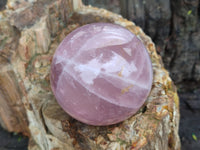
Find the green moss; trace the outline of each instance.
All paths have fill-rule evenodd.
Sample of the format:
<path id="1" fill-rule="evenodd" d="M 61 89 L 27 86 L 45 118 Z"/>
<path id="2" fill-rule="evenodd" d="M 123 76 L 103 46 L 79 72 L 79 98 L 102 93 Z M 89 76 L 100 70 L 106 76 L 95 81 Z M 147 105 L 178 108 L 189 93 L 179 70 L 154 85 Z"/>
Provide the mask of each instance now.
<path id="1" fill-rule="evenodd" d="M 115 140 L 119 143 L 121 144 L 119 145 L 127 145 L 128 143 L 128 142 L 119 138 L 118 138 Z"/>
<path id="2" fill-rule="evenodd" d="M 20 135 L 18 138 L 18 142 L 21 142 L 22 138 Z"/>
<path id="3" fill-rule="evenodd" d="M 187 15 L 191 15 L 192 11 L 193 10 L 189 10 L 187 13 Z"/>
<path id="4" fill-rule="evenodd" d="M 193 132 L 192 137 L 195 141 L 197 141 L 197 138 L 195 134 Z"/>
<path id="5" fill-rule="evenodd" d="M 5 45 L 8 38 L 9 37 L 6 37 L 1 41 L 0 46 L 0 50 L 3 49 L 3 48 Z"/>
<path id="6" fill-rule="evenodd" d="M 28 74 L 32 72 L 34 67 L 33 64 L 33 62 L 37 56 L 41 55 L 36 53 L 32 58 L 31 56 L 31 58 L 28 62 L 28 64 L 26 70 L 26 74 Z"/>
<path id="7" fill-rule="evenodd" d="M 45 80 L 42 80 L 40 83 L 43 85 L 41 86 L 49 87 L 49 82 Z"/>

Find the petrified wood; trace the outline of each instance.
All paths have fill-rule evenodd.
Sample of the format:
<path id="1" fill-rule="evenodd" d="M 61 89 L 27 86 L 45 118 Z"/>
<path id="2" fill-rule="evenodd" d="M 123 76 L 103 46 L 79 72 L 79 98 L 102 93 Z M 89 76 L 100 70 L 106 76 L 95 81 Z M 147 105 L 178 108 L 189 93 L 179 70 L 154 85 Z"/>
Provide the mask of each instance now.
<path id="1" fill-rule="evenodd" d="M 58 149 L 62 150 L 95 149 L 165 149 L 180 149 L 180 145 L 178 133 L 179 119 L 179 101 L 175 87 L 169 76 L 168 72 L 164 69 L 161 58 L 156 52 L 154 43 L 138 26 L 120 16 L 105 10 L 91 7 L 82 6 L 81 1 L 61 0 L 42 1 L 38 0 L 22 1 L 18 3 L 13 0 L 8 0 L 7 7 L 0 12 L 0 75 L 0 122 L 3 127 L 9 131 L 16 132 L 21 132 L 30 136 L 29 149 L 53 150 Z M 139 37 L 145 45 L 150 55 L 153 67 L 154 75 L 152 90 L 144 106 L 133 116 L 124 122 L 110 126 L 99 127 L 86 125 L 75 120 L 66 114 L 57 103 L 53 95 L 50 87 L 49 78 L 50 66 L 53 55 L 57 47 L 66 35 L 78 27 L 93 22 L 108 22 L 120 25 L 128 29 Z"/>

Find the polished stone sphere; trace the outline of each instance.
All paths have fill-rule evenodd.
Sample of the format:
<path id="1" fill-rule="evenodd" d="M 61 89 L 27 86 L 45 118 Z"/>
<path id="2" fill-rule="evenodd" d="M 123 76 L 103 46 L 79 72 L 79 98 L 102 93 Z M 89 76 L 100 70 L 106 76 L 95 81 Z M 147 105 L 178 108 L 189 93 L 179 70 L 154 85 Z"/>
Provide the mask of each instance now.
<path id="1" fill-rule="evenodd" d="M 51 86 L 54 94 L 59 104 L 69 115 L 78 120 L 87 124 L 94 125 L 111 125 L 122 121 L 128 118 L 137 112 L 144 103 L 148 96 L 151 89 L 153 76 L 152 65 L 149 55 L 142 41 L 135 35 L 128 30 L 118 25 L 107 23 L 92 23 L 78 28 L 69 34 L 67 36 L 59 45 L 53 57 L 51 68 Z"/>

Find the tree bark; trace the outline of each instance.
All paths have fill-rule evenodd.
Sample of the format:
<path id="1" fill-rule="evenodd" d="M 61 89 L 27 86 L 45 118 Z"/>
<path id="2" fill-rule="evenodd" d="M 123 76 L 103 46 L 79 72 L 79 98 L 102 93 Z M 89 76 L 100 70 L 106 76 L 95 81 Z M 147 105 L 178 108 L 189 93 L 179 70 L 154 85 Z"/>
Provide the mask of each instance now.
<path id="1" fill-rule="evenodd" d="M 7 4 L 7 9 L 3 9 L 0 14 L 0 36 L 1 43 L 0 58 L 1 63 L 0 76 L 1 87 L 0 104 L 0 124 L 9 131 L 20 132 L 30 136 L 29 150 L 58 150 L 76 150 L 81 149 L 85 150 L 108 149 L 167 149 L 180 149 L 180 143 L 178 134 L 179 118 L 179 102 L 175 86 L 171 80 L 167 71 L 164 69 L 161 58 L 156 52 L 155 46 L 151 39 L 143 33 L 140 27 L 116 14 L 110 12 L 103 9 L 82 6 L 79 0 L 74 1 L 68 0 L 37 0 L 24 1 L 15 4 L 15 0 L 9 0 Z M 79 26 L 93 22 L 109 22 L 121 25 L 128 29 L 139 37 L 145 45 L 150 55 L 152 62 L 154 74 L 153 86 L 150 94 L 144 106 L 139 110 L 137 114 L 121 123 L 115 125 L 102 127 L 90 126 L 75 120 L 65 113 L 57 103 L 50 88 L 49 77 L 50 66 L 52 57 L 57 47 L 65 36 Z"/>

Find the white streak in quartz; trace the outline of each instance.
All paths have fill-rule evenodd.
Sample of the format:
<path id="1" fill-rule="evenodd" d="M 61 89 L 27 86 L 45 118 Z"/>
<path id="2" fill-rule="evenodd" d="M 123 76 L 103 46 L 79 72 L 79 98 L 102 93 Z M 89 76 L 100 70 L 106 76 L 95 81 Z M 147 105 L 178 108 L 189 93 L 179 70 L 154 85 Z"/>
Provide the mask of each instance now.
<path id="1" fill-rule="evenodd" d="M 72 75 L 72 73 L 67 70 L 70 70 L 66 67 L 68 66 L 65 66 L 61 74 L 60 74 L 58 82 L 57 83 L 59 87 L 59 85 L 62 81 L 61 80 L 62 75 L 63 76 L 65 72 L 67 73 L 76 81 L 81 85 L 83 86 L 83 84 L 75 77 L 77 76 Z M 88 87 L 84 87 L 93 94 L 98 96 L 99 97 L 103 100 L 105 100 L 113 104 L 115 104 L 112 100 L 106 99 L 108 98 L 101 96 L 103 95 L 99 95 L 99 94 L 94 92 L 92 89 L 88 89 Z M 58 90 L 57 88 L 56 90 Z M 125 105 L 124 107 L 126 107 Z"/>
<path id="2" fill-rule="evenodd" d="M 122 78 L 117 75 L 106 73 L 101 72 L 101 74 L 102 74 L 109 77 L 115 78 L 119 80 L 121 80 L 127 83 L 131 84 L 135 86 L 137 86 L 143 89 L 147 89 L 146 85 L 139 84 L 138 85 L 136 81 L 128 79 Z M 89 68 L 92 69 L 94 72 L 95 68 L 94 68 Z"/>
<path id="3" fill-rule="evenodd" d="M 129 48 L 123 48 L 124 51 L 130 56 L 132 56 L 132 50 Z"/>
<path id="4" fill-rule="evenodd" d="M 75 57 L 80 55 L 83 51 L 87 51 L 93 49 L 98 49 L 109 46 L 126 44 L 127 43 L 131 42 L 134 37 L 136 37 L 128 32 L 126 33 L 129 34 L 130 38 L 127 39 L 127 34 L 126 36 L 123 34 L 124 30 L 122 31 L 120 30 L 116 32 L 116 30 L 108 30 L 107 28 L 107 33 L 101 32 L 98 33 L 91 38 L 86 41 L 79 50 Z M 102 42 L 97 42 L 99 41 L 104 41 L 103 45 Z M 75 39 L 78 40 L 78 38 Z"/>
<path id="5" fill-rule="evenodd" d="M 69 74 L 73 79 L 81 85 L 83 86 L 90 92 L 103 100 L 104 100 L 112 104 L 114 104 L 121 107 L 131 108 L 135 108 L 134 107 L 130 107 L 130 105 L 126 106 L 128 105 L 123 105 L 123 103 L 120 103 L 120 104 L 116 102 L 114 101 L 116 100 L 110 99 L 109 99 L 99 94 L 92 89 L 90 87 L 90 89 L 86 86 L 82 85 L 84 84 L 80 82 L 81 81 L 77 79 L 76 76 L 72 75 L 72 74 L 67 67 L 68 66 L 65 66 L 62 72 L 59 77 L 59 79 L 57 83 L 59 85 L 56 87 L 58 87 L 61 82 L 62 82 L 61 78 L 64 74 L 65 72 Z M 57 90 L 61 90 L 57 88 L 56 90 L 57 93 Z"/>
<path id="6" fill-rule="evenodd" d="M 70 70 L 69 66 L 80 66 L 80 64 L 78 64 L 70 60 L 63 58 L 63 56 L 56 56 L 56 58 L 61 60 L 63 60 L 59 62 L 62 64 L 63 68 L 62 72 L 59 77 L 57 84 L 58 86 L 56 87 L 59 87 L 59 83 L 60 85 L 62 81 L 61 79 L 62 75 L 63 77 L 65 72 L 67 73 L 76 81 L 81 85 L 84 87 L 93 94 L 110 103 L 117 105 L 121 107 L 134 108 L 126 105 L 123 105 L 123 103 L 120 103 L 120 104 L 113 99 L 109 99 L 105 97 L 104 96 L 99 94 L 92 89 L 87 86 L 88 83 L 85 84 L 78 79 L 74 73 L 69 71 Z M 147 87 L 146 85 L 138 84 L 137 81 L 131 80 L 127 78 L 122 78 L 117 75 L 108 73 L 107 72 L 105 73 L 101 72 L 101 74 L 114 78 L 118 80 L 122 80 L 124 83 L 128 83 L 132 85 L 137 86 L 138 88 L 145 89 L 146 91 Z M 92 72 L 96 72 L 100 71 L 96 68 L 92 68 L 94 67 L 90 68 L 86 68 Z M 57 88 L 56 90 L 58 90 Z"/>
<path id="7" fill-rule="evenodd" d="M 79 72 L 83 71 L 87 71 L 83 69 L 91 70 L 89 71 L 91 72 L 95 72 L 95 74 L 94 75 L 98 73 L 100 73 L 107 76 L 115 78 L 119 80 L 121 80 L 127 83 L 129 83 L 135 86 L 137 86 L 143 89 L 146 89 L 147 87 L 146 85 L 142 84 L 138 84 L 138 80 L 131 80 L 128 78 L 125 79 L 125 78 L 120 77 L 116 74 L 110 74 L 114 72 L 108 69 L 106 70 L 109 72 L 102 72 L 100 67 L 104 65 L 100 64 L 98 63 L 100 62 L 96 61 L 97 63 L 96 67 L 92 65 L 94 67 L 90 67 L 86 65 L 88 64 L 83 65 L 75 63 L 74 61 L 69 59 L 66 59 L 62 56 L 58 55 L 54 58 L 56 58 L 56 60 L 59 60 L 58 63 L 61 63 L 63 67 L 63 71 L 65 71 L 72 76 L 76 76 L 74 75 L 68 71 L 69 69 L 68 70 L 67 66 L 70 65 L 74 66 L 74 70 Z M 137 71 L 137 69 L 133 61 L 132 63 L 132 67 L 129 66 L 128 68 L 133 70 L 134 71 Z M 125 72 L 124 70 L 123 72 L 129 73 L 127 74 L 129 75 L 133 72 L 129 70 L 127 70 L 127 68 L 124 68 Z M 86 78 L 86 81 L 89 80 L 88 82 L 93 82 L 90 77 L 89 76 L 87 80 Z M 122 65 L 120 69 L 117 69 L 117 71 L 121 71 Z M 93 79 L 92 80 L 94 80 L 99 74 Z M 100 55 L 100 59 L 101 57 L 103 55 Z M 59 77 L 60 78 L 61 74 L 62 76 L 62 72 Z M 125 73 L 123 74 L 125 77 Z M 114 53 L 117 55 L 119 54 Z M 57 64 L 57 61 L 56 62 L 55 64 Z M 143 64 L 142 69 L 144 66 Z M 90 63 L 92 64 L 91 61 Z M 116 64 L 115 67 L 117 66 Z M 82 80 L 84 81 L 83 78 Z M 87 82 L 85 82 L 86 83 L 87 85 Z M 78 80 L 77 78 L 76 80 Z M 80 68 L 80 71 L 79 70 Z"/>
<path id="8" fill-rule="evenodd" d="M 99 59 L 103 56 L 101 55 L 95 59 L 91 60 L 88 64 L 78 64 L 73 61 L 74 60 L 67 59 L 62 56 L 56 56 L 56 60 L 57 60 L 55 64 L 59 64 L 58 63 L 62 64 L 63 68 L 64 68 L 63 71 L 65 71 L 72 76 L 76 76 L 75 75 L 69 72 L 70 69 L 67 68 L 67 65 L 71 65 L 74 66 L 74 70 L 80 73 L 80 76 L 83 82 L 85 82 L 86 85 L 85 86 L 88 84 L 93 84 L 93 80 L 95 80 L 98 76 L 100 73 L 106 76 L 114 78 L 141 88 L 143 89 L 147 89 L 147 85 L 145 84 L 140 83 L 140 82 L 138 79 L 138 78 L 141 74 L 144 67 L 144 62 L 139 71 L 137 77 L 133 79 L 135 80 L 130 80 L 128 77 L 131 73 L 135 71 L 137 71 L 137 69 L 133 61 L 132 63 L 129 67 L 129 64 L 124 60 L 123 56 L 122 58 L 125 62 L 123 66 L 122 60 L 120 65 L 119 61 L 118 60 L 118 64 L 113 63 L 116 62 L 115 59 L 120 59 L 116 57 L 118 56 L 121 57 L 121 56 L 113 52 L 114 56 L 115 55 L 112 59 L 112 60 L 107 63 L 103 64 L 99 63 Z M 111 74 L 120 71 L 122 71 L 123 78 L 117 75 L 118 74 Z M 105 73 L 101 71 L 101 69 L 105 69 Z M 116 70 L 116 66 L 120 66 L 117 68 Z M 59 79 L 62 74 L 62 72 L 59 77 Z M 123 67 L 123 71 L 121 70 Z M 83 85 L 82 83 L 79 84 Z M 127 78 L 125 78 L 123 77 L 127 77 Z M 130 70 L 133 69 L 132 71 Z"/>
<path id="9" fill-rule="evenodd" d="M 148 85 L 142 84 L 138 84 L 138 81 L 131 80 L 129 79 L 125 79 L 118 76 L 117 75 L 107 74 L 101 72 L 101 74 L 106 75 L 106 76 L 114 78 L 120 80 L 124 81 L 125 83 L 129 83 L 131 85 L 136 86 L 142 89 L 148 89 L 147 86 Z"/>
<path id="10" fill-rule="evenodd" d="M 57 64 L 61 63 L 62 64 L 66 62 L 66 58 L 65 58 L 62 56 L 57 55 L 54 59 L 56 60 L 55 64 Z"/>
<path id="11" fill-rule="evenodd" d="M 97 33 L 102 31 L 102 27 L 101 27 L 94 25 L 93 26 L 93 32 Z"/>
<path id="12" fill-rule="evenodd" d="M 112 52 L 113 54 L 113 56 L 111 60 L 106 63 L 102 64 L 100 61 L 102 55 L 99 56 L 94 59 L 90 60 L 87 64 L 83 64 L 77 65 L 74 67 L 75 71 L 80 72 L 80 76 L 83 81 L 88 84 L 93 84 L 93 80 L 98 76 L 102 69 L 105 70 L 106 73 L 116 73 L 121 71 L 122 76 L 124 77 L 128 77 L 132 72 L 136 72 L 137 70 L 137 69 L 133 61 L 132 61 L 130 65 L 123 57 L 114 52 Z M 123 67 L 123 71 L 122 69 Z"/>
<path id="13" fill-rule="evenodd" d="M 84 65 L 78 65 L 73 68 L 78 72 L 80 72 L 80 76 L 83 81 L 88 84 L 93 84 L 93 80 L 96 79 L 96 78 L 99 74 L 100 73 L 100 69 L 94 68 L 90 66 Z"/>
<path id="14" fill-rule="evenodd" d="M 141 42 L 143 42 L 140 36 L 138 34 L 137 37 Z"/>
<path id="15" fill-rule="evenodd" d="M 96 92 L 91 88 L 90 89 L 86 86 L 84 86 L 82 82 L 79 82 L 81 81 L 77 79 L 76 76 L 72 75 L 72 73 L 67 70 L 70 70 L 66 68 L 68 67 L 65 67 L 62 72 L 57 83 L 58 85 L 59 87 L 59 85 L 62 81 L 60 79 L 64 74 L 64 72 L 68 73 L 73 79 L 81 85 L 85 87 L 87 90 L 88 91 L 93 94 L 102 99 L 103 100 L 115 105 L 122 107 L 130 108 L 134 108 L 136 106 L 127 105 L 123 105 L 123 103 L 118 103 L 113 99 L 107 99 L 109 98 L 102 96 L 104 95 L 101 95 Z M 130 83 L 130 80 L 128 80 L 126 81 Z M 57 89 L 55 90 L 59 90 L 61 89 Z M 145 87 L 144 87 L 145 89 L 147 88 Z M 115 77 L 117 77 L 116 75 Z"/>
<path id="16" fill-rule="evenodd" d="M 71 39 L 72 40 L 74 40 L 82 36 L 83 36 L 83 34 L 87 33 L 83 31 L 81 31 L 79 32 L 74 35 L 73 36 Z"/>
<path id="17" fill-rule="evenodd" d="M 114 55 L 110 61 L 104 64 L 99 64 L 106 72 L 111 73 L 118 72 L 122 70 L 123 67 L 122 76 L 127 77 L 133 72 L 136 72 L 137 70 L 137 69 L 133 61 L 132 61 L 130 65 L 122 56 L 121 56 L 114 52 L 112 52 Z"/>

